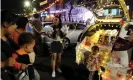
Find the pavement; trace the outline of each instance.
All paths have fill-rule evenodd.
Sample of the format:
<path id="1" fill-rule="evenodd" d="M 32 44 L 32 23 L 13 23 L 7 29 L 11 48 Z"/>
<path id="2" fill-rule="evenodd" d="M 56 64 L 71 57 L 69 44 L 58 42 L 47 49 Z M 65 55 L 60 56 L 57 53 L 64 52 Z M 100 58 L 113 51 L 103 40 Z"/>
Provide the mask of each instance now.
<path id="1" fill-rule="evenodd" d="M 61 74 L 57 72 L 57 76 L 54 78 L 51 77 L 51 73 L 52 71 L 50 65 L 51 64 L 50 61 L 51 60 L 50 55 L 42 55 L 37 57 L 36 60 L 35 64 L 34 64 L 36 69 L 37 69 L 40 75 L 41 79 L 42 80 L 88 80 L 89 71 L 87 70 L 85 66 L 81 64 L 82 65 L 77 65 L 75 62 L 76 58 L 75 60 L 76 57 L 74 48 L 70 48 L 66 50 L 65 49 L 63 54 L 62 57 L 62 61 L 61 68 L 62 72 Z M 94 78 L 94 80 L 98 80 L 98 75 L 95 75 Z"/>

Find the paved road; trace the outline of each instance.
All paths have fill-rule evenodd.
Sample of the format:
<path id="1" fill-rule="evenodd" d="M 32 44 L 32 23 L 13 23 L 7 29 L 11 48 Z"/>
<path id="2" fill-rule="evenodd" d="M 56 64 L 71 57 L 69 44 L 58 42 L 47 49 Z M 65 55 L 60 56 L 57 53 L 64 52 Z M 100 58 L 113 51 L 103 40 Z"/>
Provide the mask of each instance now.
<path id="1" fill-rule="evenodd" d="M 39 73 L 41 77 L 41 80 L 88 80 L 88 76 L 89 72 L 88 71 L 85 67 L 84 65 L 77 65 L 75 62 L 75 52 L 73 48 L 72 48 L 65 50 L 62 56 L 62 64 L 61 66 L 62 74 L 57 73 L 57 77 L 56 78 L 52 78 L 51 75 L 50 60 L 50 56 L 41 56 L 37 57 L 36 61 L 35 66 Z M 98 79 L 96 74 L 94 80 L 98 80 Z"/>

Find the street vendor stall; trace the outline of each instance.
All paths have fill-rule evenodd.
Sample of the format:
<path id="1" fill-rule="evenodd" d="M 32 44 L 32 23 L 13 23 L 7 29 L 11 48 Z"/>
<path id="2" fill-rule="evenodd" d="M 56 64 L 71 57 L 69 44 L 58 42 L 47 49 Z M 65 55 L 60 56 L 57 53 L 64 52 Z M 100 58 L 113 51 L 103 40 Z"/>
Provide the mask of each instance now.
<path id="1" fill-rule="evenodd" d="M 119 46 L 117 43 L 121 44 L 120 45 L 120 46 L 126 47 L 128 46 L 124 46 L 125 43 L 129 44 L 128 40 L 125 40 L 125 37 L 128 37 L 126 28 L 128 25 L 130 20 L 128 12 L 128 10 L 124 1 L 125 0 L 118 0 L 118 1 L 120 5 L 116 5 L 115 8 L 111 5 L 108 5 L 109 8 L 106 7 L 102 8 L 103 11 L 107 13 L 108 13 L 109 10 L 109 14 L 106 16 L 99 16 L 95 15 L 97 23 L 93 25 L 88 25 L 88 26 L 82 33 L 82 35 L 80 39 L 80 43 L 77 44 L 76 49 L 76 63 L 78 64 L 82 64 L 86 65 L 86 68 L 90 71 L 89 80 L 93 80 L 92 77 L 95 71 L 99 71 L 99 78 L 101 75 L 102 79 L 103 80 L 133 80 L 133 67 L 130 66 L 133 66 L 133 62 L 129 62 L 128 54 L 127 50 L 121 50 L 123 51 L 118 50 L 114 51 L 114 49 L 118 46 Z M 118 17 L 118 15 L 112 15 L 113 12 L 112 11 L 118 11 L 121 7 L 121 10 L 119 11 L 123 11 L 124 14 L 119 14 L 120 17 Z M 120 6 L 120 8 L 116 8 L 118 6 Z M 96 12 L 97 11 L 94 11 L 94 15 Z M 111 17 L 107 16 L 110 15 L 111 15 Z M 117 9 L 119 9 L 118 10 L 114 10 Z M 105 15 L 105 13 L 102 14 Z M 117 18 L 115 17 L 117 16 Z M 111 11 L 111 14 L 110 12 Z"/>
<path id="2" fill-rule="evenodd" d="M 80 44 L 77 45 L 76 50 L 76 63 L 79 64 L 85 64 L 87 69 L 91 72 L 90 67 L 87 66 L 90 65 L 91 62 L 86 62 L 87 60 L 87 56 L 91 55 L 92 52 L 93 54 L 92 47 L 97 46 L 99 47 L 99 51 L 98 54 L 100 57 L 98 59 L 100 64 L 97 66 L 102 67 L 106 70 L 100 72 L 101 68 L 96 69 L 99 70 L 99 75 L 101 75 L 103 79 L 104 80 L 120 80 L 124 79 L 126 80 L 127 76 L 127 71 L 131 69 L 128 66 L 129 62 L 127 50 L 125 51 L 112 51 L 113 47 L 114 44 L 118 36 L 119 35 L 123 35 L 118 37 L 121 37 L 127 33 L 121 34 L 120 32 L 123 31 L 123 27 L 121 30 L 122 25 L 115 23 L 100 23 L 90 31 L 89 32 L 90 27 L 87 31 L 86 34 Z M 96 64 L 95 62 L 94 65 Z"/>

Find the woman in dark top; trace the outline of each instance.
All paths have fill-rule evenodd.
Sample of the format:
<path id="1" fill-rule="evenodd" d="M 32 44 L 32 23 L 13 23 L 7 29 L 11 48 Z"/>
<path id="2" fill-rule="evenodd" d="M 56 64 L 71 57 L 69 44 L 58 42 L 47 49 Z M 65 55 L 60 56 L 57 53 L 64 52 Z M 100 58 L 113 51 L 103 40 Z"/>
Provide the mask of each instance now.
<path id="1" fill-rule="evenodd" d="M 63 51 L 62 40 L 63 36 L 64 38 L 63 32 L 60 30 L 62 26 L 61 19 L 58 17 L 56 17 L 54 21 L 55 25 L 54 23 L 53 28 L 54 31 L 51 36 L 53 40 L 53 42 L 51 44 L 51 48 L 52 58 L 51 62 L 53 71 L 52 73 L 52 77 L 56 77 L 55 69 L 56 67 L 57 71 L 61 73 L 62 72 L 59 67 L 61 62 L 61 56 Z M 57 66 L 56 64 L 57 61 Z"/>

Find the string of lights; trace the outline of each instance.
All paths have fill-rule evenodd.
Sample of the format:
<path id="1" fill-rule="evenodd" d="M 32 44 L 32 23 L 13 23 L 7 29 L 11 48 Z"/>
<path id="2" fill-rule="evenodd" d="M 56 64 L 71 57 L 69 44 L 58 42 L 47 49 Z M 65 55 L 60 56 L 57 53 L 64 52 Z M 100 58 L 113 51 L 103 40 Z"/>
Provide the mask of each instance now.
<path id="1" fill-rule="evenodd" d="M 46 7 L 37 13 L 40 13 L 47 10 L 48 9 L 54 5 L 61 0 L 56 0 L 50 4 L 48 5 L 50 6 Z"/>

